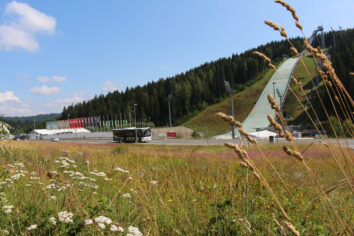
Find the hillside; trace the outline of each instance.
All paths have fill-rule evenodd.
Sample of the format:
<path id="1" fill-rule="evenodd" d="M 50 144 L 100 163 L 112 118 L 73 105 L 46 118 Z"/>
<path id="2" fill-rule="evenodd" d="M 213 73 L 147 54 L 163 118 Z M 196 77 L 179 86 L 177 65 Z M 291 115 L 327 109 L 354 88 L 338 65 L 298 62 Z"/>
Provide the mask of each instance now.
<path id="1" fill-rule="evenodd" d="M 96 116 L 107 117 L 119 117 L 126 118 L 131 117 L 134 109 L 134 104 L 136 104 L 137 120 L 150 120 L 157 126 L 165 126 L 168 122 L 168 94 L 172 95 L 171 103 L 172 119 L 173 125 L 178 125 L 183 123 L 189 119 L 192 115 L 197 113 L 209 106 L 219 102 L 227 97 L 224 84 L 225 80 L 229 81 L 232 88 L 239 92 L 252 85 L 257 77 L 267 69 L 267 66 L 263 59 L 253 54 L 252 51 L 257 50 L 263 52 L 272 59 L 274 63 L 282 61 L 283 56 L 289 53 L 288 42 L 284 41 L 272 42 L 247 51 L 238 55 L 233 55 L 228 58 L 222 58 L 213 62 L 209 62 L 188 71 L 166 79 L 161 79 L 156 82 L 151 82 L 143 86 L 138 86 L 134 88 L 128 88 L 124 91 L 115 91 L 106 95 L 97 96 L 92 100 L 65 107 L 61 115 L 61 119 L 67 119 L 69 113 L 71 118 Z M 297 48 L 300 50 L 302 42 L 302 38 L 296 38 L 292 40 Z"/>
<path id="2" fill-rule="evenodd" d="M 230 98 L 225 98 L 224 100 L 218 103 L 208 107 L 204 110 L 191 119 L 187 121 L 184 125 L 190 128 L 206 134 L 209 136 L 213 136 L 224 133 L 230 131 L 230 126 L 225 122 L 219 118 L 215 117 L 215 113 L 219 112 L 223 112 L 227 114 L 231 114 L 230 107 Z M 265 72 L 258 75 L 255 83 L 248 87 L 243 91 L 233 94 L 234 111 L 235 119 L 242 122 L 248 115 L 262 92 L 262 91 L 274 73 L 274 70 L 268 69 Z"/>
<path id="3" fill-rule="evenodd" d="M 34 116 L 20 116 L 8 117 L 4 117 L 4 120 L 21 121 L 29 121 L 33 122 L 35 120 L 37 122 L 39 122 L 47 120 L 54 120 L 62 114 L 58 113 L 50 113 L 48 114 L 41 114 Z"/>

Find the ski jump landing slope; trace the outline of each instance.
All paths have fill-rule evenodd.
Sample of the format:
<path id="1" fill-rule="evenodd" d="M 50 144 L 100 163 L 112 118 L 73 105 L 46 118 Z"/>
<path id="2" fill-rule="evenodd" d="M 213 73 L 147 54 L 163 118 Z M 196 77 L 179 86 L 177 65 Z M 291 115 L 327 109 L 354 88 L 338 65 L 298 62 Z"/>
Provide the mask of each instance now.
<path id="1" fill-rule="evenodd" d="M 264 128 L 269 126 L 269 122 L 266 116 L 269 114 L 274 118 L 275 114 L 274 110 L 272 110 L 268 101 L 267 96 L 270 93 L 274 98 L 274 93 L 273 82 L 275 82 L 274 87 L 279 90 L 281 96 L 284 97 L 287 92 L 288 84 L 290 83 L 293 72 L 298 61 L 298 58 L 289 58 L 281 64 L 281 65 L 273 75 L 268 83 L 262 92 L 258 100 L 250 113 L 246 119 L 242 123 L 244 129 L 249 132 L 255 132 L 257 128 Z M 215 137 L 215 138 L 220 139 L 231 139 L 232 131 L 229 132 Z M 275 97 L 277 104 L 280 104 L 280 99 L 276 91 Z M 239 136 L 237 130 L 235 127 L 235 136 Z M 236 111 L 237 113 L 237 106 Z"/>

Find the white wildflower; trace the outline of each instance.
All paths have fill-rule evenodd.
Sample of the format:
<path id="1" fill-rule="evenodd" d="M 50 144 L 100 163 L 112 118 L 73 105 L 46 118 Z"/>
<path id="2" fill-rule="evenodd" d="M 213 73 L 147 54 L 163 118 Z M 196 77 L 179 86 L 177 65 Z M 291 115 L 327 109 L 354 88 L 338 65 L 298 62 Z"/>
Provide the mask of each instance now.
<path id="1" fill-rule="evenodd" d="M 133 189 L 131 189 L 129 190 L 133 193 L 137 193 L 137 191 Z"/>
<path id="2" fill-rule="evenodd" d="M 105 224 L 101 223 L 98 223 L 98 225 L 101 229 L 105 229 Z"/>
<path id="3" fill-rule="evenodd" d="M 96 217 L 95 220 L 97 223 L 102 223 L 111 224 L 112 222 L 112 220 L 104 216 L 98 216 L 100 217 Z"/>
<path id="4" fill-rule="evenodd" d="M 131 197 L 130 193 L 126 193 L 122 195 L 122 197 L 127 198 L 131 198 Z"/>
<path id="5" fill-rule="evenodd" d="M 158 183 L 158 181 L 153 180 L 149 182 L 152 184 L 155 185 L 159 184 Z"/>
<path id="6" fill-rule="evenodd" d="M 112 181 L 114 179 L 105 177 L 104 180 L 108 181 Z"/>
<path id="7" fill-rule="evenodd" d="M 24 168 L 24 164 L 22 163 L 13 163 L 13 166 L 18 166 L 16 167 Z"/>
<path id="8" fill-rule="evenodd" d="M 118 167 L 114 169 L 116 171 L 125 173 L 129 173 L 129 171 L 127 170 L 125 170 L 121 168 Z"/>
<path id="9" fill-rule="evenodd" d="M 129 226 L 128 228 L 128 232 L 127 236 L 141 236 L 143 235 L 139 230 L 137 227 Z"/>
<path id="10" fill-rule="evenodd" d="M 37 225 L 35 224 L 33 225 L 31 225 L 31 226 L 26 229 L 29 230 L 29 231 L 37 228 Z"/>
<path id="11" fill-rule="evenodd" d="M 58 198 L 55 196 L 51 196 L 50 199 L 55 200 Z"/>
<path id="12" fill-rule="evenodd" d="M 48 189 L 55 189 L 56 187 L 56 185 L 55 184 L 51 184 L 45 187 Z"/>
<path id="13" fill-rule="evenodd" d="M 117 232 L 124 232 L 124 229 L 121 227 L 117 227 L 117 226 L 112 224 L 110 228 L 111 231 L 115 232 L 119 231 Z"/>
<path id="14" fill-rule="evenodd" d="M 20 173 L 18 174 L 17 174 L 13 176 L 10 177 L 11 179 L 16 180 L 20 179 L 21 177 L 26 176 L 24 174 Z"/>
<path id="15" fill-rule="evenodd" d="M 88 173 L 90 173 L 90 174 L 102 177 L 105 177 L 107 175 L 103 172 L 93 171 Z"/>
<path id="16" fill-rule="evenodd" d="M 15 208 L 11 205 L 7 206 L 3 206 L 4 212 L 7 214 L 11 213 L 13 208 Z"/>
<path id="17" fill-rule="evenodd" d="M 84 222 L 85 225 L 91 225 L 93 222 L 93 220 L 89 219 L 85 219 Z"/>
<path id="18" fill-rule="evenodd" d="M 60 222 L 71 223 L 73 222 L 72 217 L 73 217 L 73 213 L 67 211 L 63 211 L 58 213 L 58 217 Z"/>
<path id="19" fill-rule="evenodd" d="M 56 225 L 56 218 L 55 217 L 51 217 L 50 219 L 49 217 L 49 222 L 50 222 L 54 225 Z"/>

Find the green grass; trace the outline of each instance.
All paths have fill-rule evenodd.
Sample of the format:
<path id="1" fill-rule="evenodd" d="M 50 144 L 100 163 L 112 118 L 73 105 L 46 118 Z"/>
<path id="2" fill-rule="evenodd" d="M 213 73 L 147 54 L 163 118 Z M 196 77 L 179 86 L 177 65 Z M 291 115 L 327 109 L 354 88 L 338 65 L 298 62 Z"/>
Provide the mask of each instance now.
<path id="1" fill-rule="evenodd" d="M 218 112 L 223 112 L 230 115 L 230 98 L 226 98 L 221 102 L 208 107 L 204 110 L 188 121 L 184 124 L 185 126 L 198 131 L 203 132 L 208 134 L 208 136 L 212 136 L 230 131 L 229 125 L 221 119 L 216 117 L 215 114 Z M 243 121 L 248 115 L 252 109 L 262 92 L 264 88 L 275 71 L 268 69 L 257 77 L 255 82 L 252 86 L 248 87 L 244 90 L 233 95 L 234 108 L 234 112 L 236 120 Z"/>
<path id="2" fill-rule="evenodd" d="M 145 235 L 249 235 L 280 234 L 279 229 L 274 222 L 274 216 L 281 222 L 282 216 L 268 192 L 248 170 L 241 167 L 235 153 L 223 146 L 200 146 L 110 145 L 77 144 L 59 143 L 1 141 L 0 149 L 0 233 L 15 235 L 72 235 L 77 234 L 86 235 L 117 234 L 110 230 L 111 224 L 124 229 L 125 236 L 130 225 L 136 227 Z M 331 233 L 324 211 L 329 209 L 326 205 L 322 205 L 312 181 L 300 163 L 282 152 L 279 145 L 266 145 L 261 147 L 270 157 L 296 201 L 292 201 L 277 177 L 265 162 L 259 151 L 253 147 L 247 149 L 250 157 L 267 180 L 298 230 L 305 235 L 327 235 Z M 337 185 L 342 177 L 328 151 L 318 144 L 310 147 L 304 155 L 307 162 L 313 169 L 325 190 Z M 346 185 L 340 185 L 328 194 L 332 203 L 339 212 L 346 225 L 353 225 L 351 217 L 354 205 L 352 193 Z M 96 221 L 89 225 L 83 224 L 86 219 L 94 219 L 100 216 L 108 217 L 113 223 L 105 223 L 105 229 L 100 228 Z M 58 213 L 63 211 L 72 212 L 72 222 L 66 223 L 59 220 Z M 7 206 L 13 206 L 11 212 L 5 213 Z M 129 172 L 116 171 L 117 166 Z M 27 230 L 31 225 L 36 225 L 37 229 Z M 91 173 L 104 173 L 105 176 L 97 176 Z M 48 220 L 55 217 L 55 225 Z M 62 164 L 64 159 L 59 157 L 65 157 L 66 167 Z M 334 216 L 330 212 L 330 218 L 335 221 Z M 305 146 L 298 146 L 302 151 Z"/>

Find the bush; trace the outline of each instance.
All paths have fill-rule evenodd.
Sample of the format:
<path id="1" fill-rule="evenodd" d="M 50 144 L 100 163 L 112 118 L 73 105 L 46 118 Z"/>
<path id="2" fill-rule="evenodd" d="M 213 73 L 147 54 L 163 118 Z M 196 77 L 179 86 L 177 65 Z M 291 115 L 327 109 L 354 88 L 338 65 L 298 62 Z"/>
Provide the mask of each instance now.
<path id="1" fill-rule="evenodd" d="M 201 136 L 200 137 L 199 131 L 198 133 L 195 129 L 192 134 L 192 137 L 195 138 L 200 138 Z"/>

